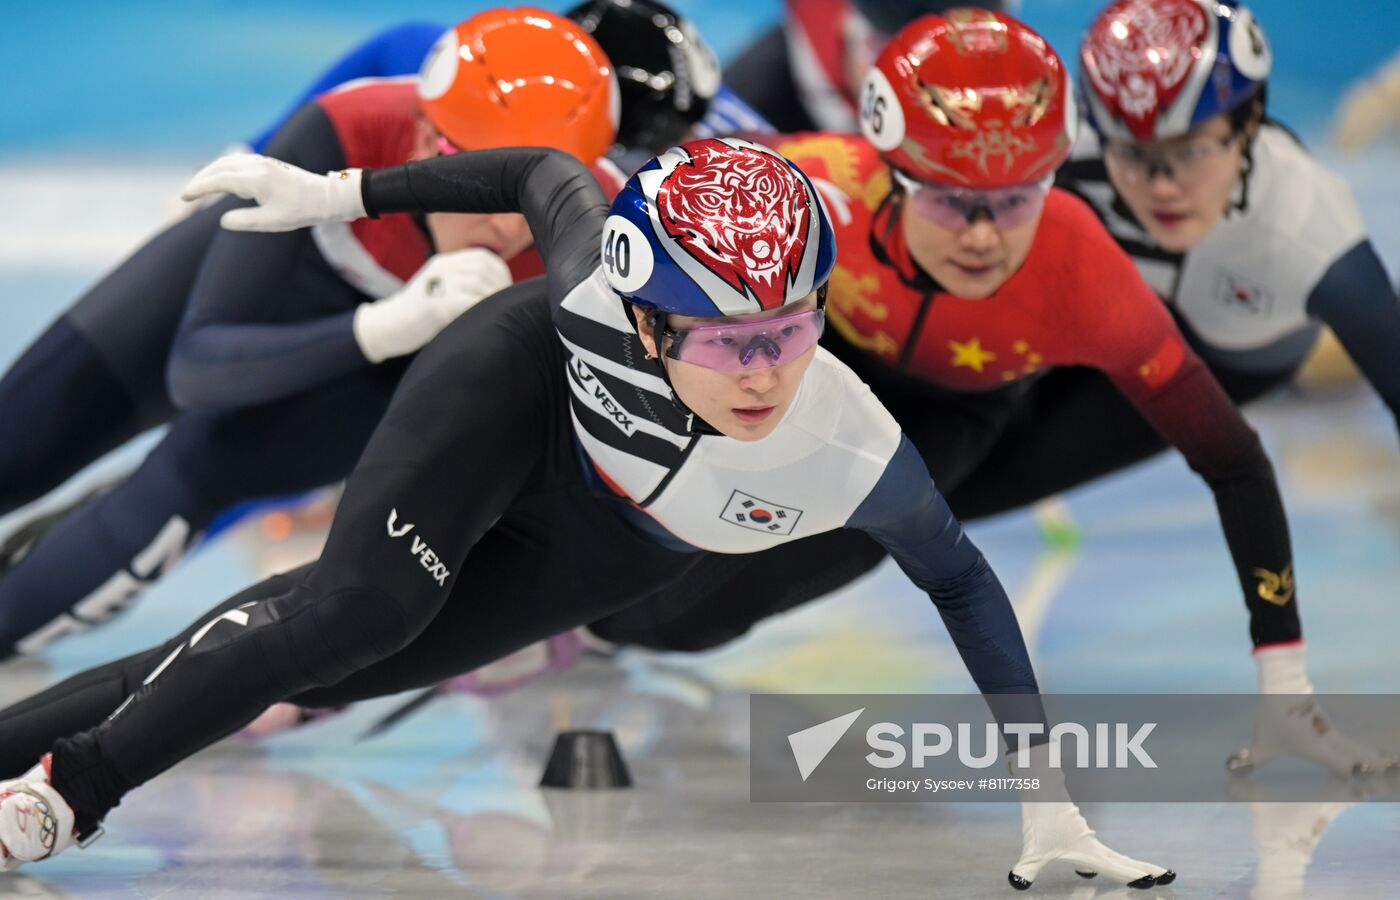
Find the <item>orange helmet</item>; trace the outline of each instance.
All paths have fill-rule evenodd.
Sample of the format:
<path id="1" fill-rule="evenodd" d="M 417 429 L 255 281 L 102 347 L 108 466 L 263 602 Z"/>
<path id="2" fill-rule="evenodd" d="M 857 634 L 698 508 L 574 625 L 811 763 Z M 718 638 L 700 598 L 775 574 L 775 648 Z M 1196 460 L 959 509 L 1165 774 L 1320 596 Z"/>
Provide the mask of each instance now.
<path id="1" fill-rule="evenodd" d="M 594 39 L 575 22 L 535 7 L 487 10 L 449 29 L 430 50 L 419 73 L 418 92 L 422 110 L 439 133 L 457 148 L 470 150 L 512 146 L 540 146 L 558 148 L 589 164 L 605 153 L 614 141 L 619 112 L 619 92 L 610 62 Z"/>

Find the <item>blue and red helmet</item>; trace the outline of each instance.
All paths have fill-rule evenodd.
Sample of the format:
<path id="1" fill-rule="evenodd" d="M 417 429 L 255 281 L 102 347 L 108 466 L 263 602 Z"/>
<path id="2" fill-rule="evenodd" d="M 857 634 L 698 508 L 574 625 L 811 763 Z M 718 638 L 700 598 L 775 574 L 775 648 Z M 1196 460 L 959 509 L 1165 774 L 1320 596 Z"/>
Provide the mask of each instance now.
<path id="1" fill-rule="evenodd" d="M 1081 82 L 1089 123 L 1104 137 L 1117 140 L 1156 140 L 1179 136 L 1217 115 L 1229 113 L 1259 93 L 1270 73 L 1272 58 L 1267 39 L 1250 10 L 1232 0 L 1116 0 L 1094 20 L 1080 48 Z"/>
<path id="2" fill-rule="evenodd" d="M 835 236 L 824 203 L 812 182 L 796 165 L 767 147 L 735 138 L 695 140 L 669 150 L 637 171 L 613 201 L 602 237 L 603 270 L 611 288 L 627 301 L 663 312 L 698 317 L 734 316 L 776 309 L 804 297 L 827 282 L 836 257 Z"/>

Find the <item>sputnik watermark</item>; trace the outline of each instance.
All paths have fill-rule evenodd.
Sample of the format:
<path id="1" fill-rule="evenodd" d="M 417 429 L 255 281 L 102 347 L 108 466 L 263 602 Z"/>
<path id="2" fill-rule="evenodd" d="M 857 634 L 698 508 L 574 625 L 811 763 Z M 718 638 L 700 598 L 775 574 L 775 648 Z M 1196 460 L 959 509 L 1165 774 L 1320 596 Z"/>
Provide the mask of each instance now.
<path id="1" fill-rule="evenodd" d="M 1019 770 L 1030 767 L 1033 739 L 1047 734 L 1044 723 L 979 724 L 956 723 L 955 730 L 944 723 L 914 723 L 910 730 L 910 747 L 908 752 L 901 740 L 907 732 L 900 724 L 881 722 L 870 726 L 865 738 L 872 751 L 864 758 L 877 768 L 898 768 L 908 763 L 915 768 L 923 768 L 928 760 L 955 752 L 959 762 L 968 768 L 983 769 L 995 765 L 1001 755 L 1002 733 L 1009 746 L 1014 746 L 1013 763 Z M 1065 767 L 1064 739 L 1073 736 L 1075 749 L 1072 765 L 1076 768 L 1127 768 L 1134 762 L 1143 768 L 1156 769 L 1157 764 L 1142 745 L 1158 724 L 1151 722 L 1138 724 L 1097 722 L 1091 725 L 1061 722 L 1048 729 L 1048 765 L 1053 770 Z M 983 735 L 979 746 L 973 735 L 979 729 Z"/>
<path id="2" fill-rule="evenodd" d="M 1004 740 L 1012 749 L 1013 766 L 1024 771 L 1031 766 L 1031 749 L 1034 744 L 1047 744 L 1046 765 L 1058 770 L 1068 763 L 1076 768 L 1127 768 L 1133 763 L 1152 770 L 1158 765 L 1142 745 L 1157 727 L 1157 723 L 1059 723 L 1047 729 L 1045 723 L 957 723 L 925 722 L 913 723 L 909 729 L 895 722 L 881 721 L 868 726 L 864 737 L 871 750 L 864 758 L 870 765 L 884 769 L 904 767 L 923 768 L 930 759 L 953 754 L 964 767 L 983 770 L 997 764 Z M 802 781 L 806 781 L 866 709 L 861 708 L 787 735 Z M 912 790 L 927 782 L 925 789 L 937 789 L 937 779 L 894 780 L 871 779 L 873 790 L 902 790 L 887 786 L 895 782 Z M 1064 744 L 1067 738 L 1074 738 L 1073 762 L 1065 759 Z M 977 732 L 981 733 L 980 745 L 974 738 Z M 989 779 L 978 779 L 985 788 Z M 909 735 L 908 749 L 902 740 Z"/>
<path id="3" fill-rule="evenodd" d="M 750 797 L 756 801 L 1003 801 L 1027 798 L 1051 803 L 1067 789 L 1081 802 L 1166 802 L 1231 800 L 1243 794 L 1242 773 L 1226 764 L 1244 747 L 1271 764 L 1249 776 L 1250 796 L 1284 800 L 1356 799 L 1345 780 L 1328 779 L 1306 754 L 1340 734 L 1357 735 L 1358 744 L 1390 749 L 1400 732 L 1389 731 L 1400 718 L 1400 695 L 1326 696 L 1327 717 L 1309 712 L 1322 703 L 1310 695 L 1294 703 L 1264 702 L 1256 695 L 790 695 L 755 694 L 750 705 Z M 1400 801 L 1400 773 L 1386 770 L 1366 783 L 1365 799 Z"/>

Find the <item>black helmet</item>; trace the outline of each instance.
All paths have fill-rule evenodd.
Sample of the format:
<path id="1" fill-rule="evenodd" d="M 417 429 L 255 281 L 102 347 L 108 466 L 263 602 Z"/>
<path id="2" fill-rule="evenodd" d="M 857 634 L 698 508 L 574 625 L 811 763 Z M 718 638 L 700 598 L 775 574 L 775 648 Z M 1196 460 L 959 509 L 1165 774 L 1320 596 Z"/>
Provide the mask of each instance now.
<path id="1" fill-rule="evenodd" d="M 659 153 L 682 141 L 693 125 L 703 118 L 720 83 L 720 70 L 715 54 L 689 21 L 655 0 L 588 0 L 565 14 L 589 31 L 613 63 L 620 89 L 621 113 L 617 136 L 619 145 Z"/>
<path id="2" fill-rule="evenodd" d="M 925 14 L 945 12 L 949 9 L 959 7 L 975 7 L 1004 12 L 1010 11 L 1011 0 L 932 0 L 855 0 L 854 5 L 867 22 L 883 34 L 891 36 L 896 34 L 906 25 Z M 604 45 L 605 53 L 610 51 Z"/>

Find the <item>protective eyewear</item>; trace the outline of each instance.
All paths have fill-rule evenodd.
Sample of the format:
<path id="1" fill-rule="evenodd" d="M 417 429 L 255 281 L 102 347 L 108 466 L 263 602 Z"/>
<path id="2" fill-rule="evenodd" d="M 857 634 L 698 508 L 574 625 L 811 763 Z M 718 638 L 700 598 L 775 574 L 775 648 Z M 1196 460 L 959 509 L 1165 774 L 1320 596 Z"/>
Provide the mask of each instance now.
<path id="1" fill-rule="evenodd" d="M 1152 180 L 1159 173 L 1173 181 L 1191 177 L 1209 160 L 1220 155 L 1234 143 L 1239 134 L 1233 133 L 1224 138 L 1202 136 L 1188 141 L 1178 142 L 1165 146 L 1147 146 L 1130 142 L 1111 142 L 1106 147 L 1105 160 L 1116 176 L 1126 182 L 1136 184 Z"/>
<path id="2" fill-rule="evenodd" d="M 814 347 L 824 331 L 824 308 L 819 308 L 755 322 L 708 325 L 680 330 L 662 329 L 663 352 L 670 358 L 714 370 L 729 372 L 766 368 L 792 361 Z"/>
<path id="3" fill-rule="evenodd" d="M 1034 218 L 1042 209 L 1052 183 L 1051 176 L 1034 183 L 994 189 L 976 189 L 939 185 L 916 181 L 897 169 L 893 169 L 894 178 L 910 199 L 917 215 L 950 230 L 959 230 L 973 223 L 979 215 L 986 215 L 997 229 L 1013 228 Z"/>

